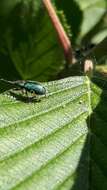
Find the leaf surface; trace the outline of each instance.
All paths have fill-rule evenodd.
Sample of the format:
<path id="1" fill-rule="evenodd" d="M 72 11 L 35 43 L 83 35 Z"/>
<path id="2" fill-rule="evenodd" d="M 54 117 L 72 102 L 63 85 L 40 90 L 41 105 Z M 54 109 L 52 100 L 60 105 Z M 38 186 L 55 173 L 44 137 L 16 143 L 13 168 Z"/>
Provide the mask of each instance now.
<path id="1" fill-rule="evenodd" d="M 23 1 L 9 1 L 8 3 L 1 1 L 0 4 L 0 12 L 1 10 L 0 19 L 0 34 L 1 38 L 0 39 L 0 55 L 1 69 L 0 73 L 5 79 L 5 77 L 13 79 L 13 78 L 18 79 L 17 75 L 20 75 L 20 78 L 25 79 L 29 79 L 42 81 L 52 80 L 52 77 L 55 77 L 58 72 L 64 64 L 64 59 L 63 52 L 59 44 L 58 38 L 47 12 L 41 0 L 35 1 L 36 0 L 26 1 L 22 0 Z M 9 74 L 8 69 L 10 72 Z M 8 72 L 8 77 L 7 75 Z"/>
<path id="2" fill-rule="evenodd" d="M 90 107 L 89 103 L 90 99 L 90 85 L 88 77 L 73 77 L 42 84 L 45 86 L 47 93 L 46 97 L 37 97 L 41 100 L 34 102 L 24 102 L 14 99 L 16 97 L 14 93 L 14 98 L 8 93 L 8 97 L 6 92 L 0 95 L 0 158 L 0 189 L 3 190 L 13 189 L 24 190 L 39 190 L 64 189 L 68 190 L 77 183 L 77 187 L 83 188 L 87 190 L 88 186 L 89 150 L 88 125 L 89 125 L 88 117 L 90 112 Z M 80 184 L 81 175 L 84 182 Z M 82 154 L 84 154 L 83 159 Z"/>

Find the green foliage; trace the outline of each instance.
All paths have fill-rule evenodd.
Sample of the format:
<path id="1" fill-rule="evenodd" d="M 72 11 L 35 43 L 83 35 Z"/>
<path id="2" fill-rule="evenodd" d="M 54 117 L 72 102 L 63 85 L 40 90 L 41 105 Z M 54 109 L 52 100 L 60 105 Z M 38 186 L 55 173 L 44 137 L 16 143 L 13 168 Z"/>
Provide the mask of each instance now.
<path id="1" fill-rule="evenodd" d="M 107 190 L 106 175 L 107 167 L 107 153 L 106 149 L 107 145 L 106 141 L 107 137 L 107 121 L 106 117 L 107 113 L 107 88 L 106 81 L 97 78 L 93 83 L 86 77 L 79 77 L 77 76 L 51 82 L 43 83 L 47 91 L 46 96 L 41 96 L 34 99 L 26 97 L 21 91 L 14 90 L 9 86 L 0 81 L 0 190 L 83 190 Z M 41 0 L 0 0 L 0 75 L 5 78 L 10 79 L 27 79 L 45 81 L 56 79 L 57 75 L 64 66 L 65 60 L 54 29 Z M 65 1 L 53 0 L 57 13 L 67 32 L 72 35 L 71 42 L 73 41 L 74 46 L 93 43 L 97 44 L 107 35 L 106 13 L 106 8 L 107 4 L 105 0 L 88 1 L 84 0 L 72 0 Z"/>
<path id="2" fill-rule="evenodd" d="M 26 79 L 47 80 L 55 76 L 60 69 L 63 65 L 64 60 L 62 51 L 58 43 L 57 37 L 50 20 L 49 17 L 40 0 L 38 1 L 31 0 L 29 1 L 16 1 L 16 4 L 13 0 L 8 6 L 5 2 L 0 3 L 0 9 L 7 9 L 7 5 L 9 10 L 6 14 L 2 13 L 0 17 L 0 23 L 1 27 L 0 32 L 1 37 L 0 40 L 0 48 L 1 66 L 0 75 L 13 79 L 13 77 L 17 79 L 17 75 L 20 75 L 21 78 Z M 12 72 L 7 74 L 7 70 L 13 71 Z M 12 77 L 11 74 L 15 74 Z M 4 66 L 4 64 L 9 66 Z M 9 62 L 7 65 L 7 61 Z"/>
<path id="3" fill-rule="evenodd" d="M 56 4 L 58 8 L 59 9 L 64 11 L 65 15 L 72 32 L 72 38 L 73 42 L 79 44 L 77 45 L 81 45 L 81 43 L 84 43 L 86 45 L 90 43 L 97 43 L 101 41 L 107 34 L 107 26 L 106 19 L 107 15 L 106 14 L 106 10 L 107 4 L 105 0 L 87 1 L 83 0 L 84 1 L 78 0 L 68 0 L 67 3 L 63 0 L 60 2 L 59 0 L 55 0 Z"/>
<path id="4" fill-rule="evenodd" d="M 10 189 L 27 190 L 32 189 L 39 190 L 49 190 L 53 189 L 64 190 L 71 190 L 83 189 L 87 190 L 93 187 L 97 189 L 97 185 L 101 190 L 106 189 L 106 182 L 105 177 L 107 160 L 106 149 L 106 116 L 107 110 L 106 106 L 107 98 L 107 94 L 105 90 L 103 91 L 94 84 L 90 84 L 88 77 L 73 77 L 53 82 L 44 83 L 47 93 L 46 97 L 38 97 L 31 102 L 28 97 L 24 103 L 23 98 L 24 94 L 13 90 L 4 92 L 0 96 L 0 175 L 0 190 L 6 190 Z M 1 82 L 0 84 L 5 89 L 6 87 Z M 91 172 L 91 182 L 90 180 L 90 170 Z"/>
<path id="5" fill-rule="evenodd" d="M 106 138 L 107 140 L 107 117 L 106 119 L 107 111 L 107 105 L 106 107 L 107 101 L 107 84 L 105 81 L 101 80 L 100 79 L 100 84 L 102 88 L 103 86 L 103 90 L 97 86 L 93 85 L 92 88 L 92 100 L 93 114 L 92 114 L 90 119 L 91 133 L 91 148 L 90 155 L 91 159 L 90 168 L 90 189 L 99 190 L 104 190 L 107 188 L 107 184 L 106 180 L 107 176 L 106 174 L 107 164 L 107 150 L 106 152 L 107 143 Z M 99 83 L 98 81 L 99 79 L 98 79 L 94 81 L 97 81 L 95 82 Z"/>
<path id="6" fill-rule="evenodd" d="M 86 184 L 85 186 L 87 190 L 88 180 L 88 169 L 89 162 L 88 157 L 89 147 L 89 142 L 86 143 L 87 139 L 88 129 L 88 118 L 90 110 L 89 99 L 90 93 L 89 86 L 89 82 L 88 78 L 84 77 L 76 77 L 72 78 L 68 78 L 61 80 L 53 82 L 45 83 L 44 85 L 47 91 L 47 97 L 40 97 L 40 101 L 28 102 L 24 103 L 23 101 L 15 100 L 11 96 L 8 91 L 3 94 L 0 95 L 0 102 L 1 106 L 0 111 L 0 190 L 15 189 L 21 190 L 28 189 L 45 190 L 57 189 L 61 189 L 65 187 L 65 189 L 69 189 L 69 186 L 73 185 L 75 181 L 80 179 L 85 174 L 84 180 Z M 81 165 L 79 169 L 79 176 L 76 170 L 80 161 Z M 84 158 L 80 160 L 81 154 L 84 154 Z M 82 189 L 83 184 L 79 185 Z M 7 92 L 9 95 L 7 96 Z"/>
<path id="7" fill-rule="evenodd" d="M 7 4 L 6 0 L 0 2 L 0 65 L 1 63 L 0 75 L 5 78 L 12 79 L 18 79 L 20 78 L 25 79 L 29 79 L 42 81 L 51 80 L 56 77 L 56 76 L 64 66 L 64 59 L 63 52 L 59 44 L 57 36 L 46 10 L 44 8 L 41 0 L 36 1 L 32 0 L 9 0 Z M 81 42 L 83 44 L 97 43 L 102 40 L 105 36 L 107 32 L 106 15 L 106 4 L 105 0 L 98 0 L 94 2 L 90 1 L 89 2 L 83 1 L 74 1 L 68 0 L 68 4 L 66 1 L 53 0 L 54 5 L 55 3 L 56 10 L 65 28 L 65 29 L 72 38 L 71 39 L 74 44 L 81 46 Z"/>

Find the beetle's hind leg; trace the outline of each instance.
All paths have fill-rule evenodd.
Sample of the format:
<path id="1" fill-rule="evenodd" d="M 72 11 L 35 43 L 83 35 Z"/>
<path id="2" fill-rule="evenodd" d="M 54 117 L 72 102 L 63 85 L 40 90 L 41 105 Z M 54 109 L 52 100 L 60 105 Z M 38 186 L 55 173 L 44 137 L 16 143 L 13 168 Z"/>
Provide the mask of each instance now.
<path id="1" fill-rule="evenodd" d="M 33 98 L 37 97 L 35 91 L 31 90 L 30 93 L 31 93 Z"/>
<path id="2" fill-rule="evenodd" d="M 22 94 L 28 96 L 28 94 L 25 88 L 22 88 L 21 90 Z"/>
<path id="3" fill-rule="evenodd" d="M 36 93 L 34 92 L 36 91 L 30 91 L 30 92 L 32 95 L 32 100 L 37 101 L 35 102 L 40 102 L 40 99 L 38 98 Z"/>

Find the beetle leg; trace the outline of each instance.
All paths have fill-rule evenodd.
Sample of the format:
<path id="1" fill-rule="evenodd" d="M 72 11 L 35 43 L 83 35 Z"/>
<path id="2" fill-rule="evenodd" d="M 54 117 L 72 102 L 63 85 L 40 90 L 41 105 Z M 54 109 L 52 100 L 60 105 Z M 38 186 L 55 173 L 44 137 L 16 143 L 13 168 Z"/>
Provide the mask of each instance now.
<path id="1" fill-rule="evenodd" d="M 26 91 L 23 87 L 21 90 L 23 94 L 26 94 Z"/>
<path id="2" fill-rule="evenodd" d="M 33 93 L 33 97 L 36 97 L 36 93 L 34 91 Z"/>
<path id="3" fill-rule="evenodd" d="M 36 96 L 36 92 L 35 94 L 34 90 L 32 94 L 35 99 Z"/>
<path id="4" fill-rule="evenodd" d="M 28 93 L 26 89 L 25 92 L 25 93 L 28 98 Z"/>

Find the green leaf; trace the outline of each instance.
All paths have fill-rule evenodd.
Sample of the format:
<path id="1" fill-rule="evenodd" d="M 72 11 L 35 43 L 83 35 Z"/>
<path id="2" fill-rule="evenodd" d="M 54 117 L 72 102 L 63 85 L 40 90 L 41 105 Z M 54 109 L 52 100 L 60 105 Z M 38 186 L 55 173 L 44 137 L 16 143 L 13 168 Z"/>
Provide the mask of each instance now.
<path id="1" fill-rule="evenodd" d="M 98 80 L 94 80 L 98 83 L 96 84 L 100 84 L 100 89 L 98 86 L 94 85 L 92 87 L 92 100 L 93 112 L 91 115 L 90 121 L 91 129 L 91 149 L 90 153 L 91 157 L 91 164 L 90 162 L 91 169 L 90 167 L 91 173 L 90 189 L 99 190 L 105 190 L 107 187 L 107 164 L 107 105 L 107 83 L 105 80 L 97 79 Z"/>
<path id="2" fill-rule="evenodd" d="M 9 190 L 7 189 L 16 190 L 49 190 L 53 189 L 62 190 L 67 190 L 76 186 L 76 188 L 88 190 L 89 162 L 89 144 L 90 140 L 88 136 L 88 126 L 89 124 L 88 117 L 91 112 L 90 101 L 90 83 L 88 77 L 73 77 L 43 84 L 45 87 L 47 92 L 46 97 L 37 97 L 40 101 L 26 102 L 15 100 L 19 92 L 14 92 L 14 96 L 12 97 L 10 92 L 3 92 L 0 96 L 0 190 Z"/>
<path id="3" fill-rule="evenodd" d="M 45 9 L 41 0 L 36 1 L 32 0 L 27 1 L 25 0 L 20 1 L 9 1 L 7 5 L 6 1 L 0 1 L 0 12 L 1 10 L 0 19 L 0 53 L 1 69 L 0 74 L 5 78 L 7 77 L 12 79 L 16 77 L 16 73 L 12 78 L 12 74 L 17 72 L 22 79 L 44 80 L 48 80 L 56 75 L 63 65 L 64 59 L 63 53 L 60 47 L 56 33 L 53 27 L 47 12 Z M 11 68 L 6 70 L 9 65 L 7 61 L 12 65 Z M 8 72 L 8 76 L 6 74 L 8 70 L 11 72 Z M 13 70 L 15 72 L 12 72 L 12 68 Z M 4 66 L 5 63 L 5 68 Z"/>
<path id="4" fill-rule="evenodd" d="M 77 39 L 79 35 L 81 27 L 81 23 L 83 18 L 83 14 L 80 8 L 80 7 L 77 2 L 72 0 L 73 1 L 69 0 L 66 2 L 65 0 L 59 1 L 60 0 L 55 0 L 56 5 L 57 9 L 63 11 L 63 13 L 66 19 L 66 21 L 70 27 L 72 36 L 71 37 L 71 42 L 74 42 L 74 44 Z M 62 23 L 63 25 L 63 22 Z"/>
<path id="5" fill-rule="evenodd" d="M 106 118 L 107 110 L 107 85 L 106 81 L 97 78 L 93 79 L 96 84 L 90 82 L 87 77 L 70 77 L 62 80 L 45 83 L 43 83 L 47 92 L 46 97 L 42 96 L 38 97 L 31 102 L 28 97 L 24 102 L 22 93 L 11 89 L 10 91 L 2 92 L 3 88 L 6 89 L 6 86 L 3 86 L 3 83 L 0 83 L 1 88 L 0 103 L 0 190 L 54 190 L 74 190 L 83 189 L 105 190 L 107 186 L 106 178 L 107 164 L 107 155 L 106 151 L 107 141 L 107 116 Z"/>
<path id="6" fill-rule="evenodd" d="M 98 0 L 94 1 L 90 0 L 92 1 L 82 1 L 82 4 L 81 1 L 78 1 L 82 10 L 83 10 L 83 20 L 81 28 L 80 36 L 80 40 L 81 38 L 83 42 L 84 40 L 87 44 L 90 39 L 91 41 L 95 43 L 95 42 L 98 43 L 102 40 L 104 39 L 105 35 L 101 36 L 103 38 L 99 38 L 96 42 L 95 40 L 93 41 L 93 37 L 94 39 L 96 35 L 97 36 L 102 33 L 103 33 L 103 30 L 106 30 L 107 33 L 107 26 L 105 29 L 104 26 L 104 22 L 106 21 L 104 21 L 106 9 L 106 4 L 105 0 Z"/>
<path id="7" fill-rule="evenodd" d="M 72 36 L 71 41 L 72 41 L 77 44 L 79 44 L 79 45 L 84 43 L 87 44 L 94 43 L 98 43 L 105 38 L 107 34 L 106 13 L 106 1 L 104 0 L 92 0 L 88 1 L 84 0 L 83 1 L 79 0 L 72 0 L 74 1 L 68 0 L 67 3 L 63 0 L 60 2 L 59 0 L 55 0 L 56 4 L 56 5 L 60 10 L 64 11 L 65 16 L 70 27 L 72 32 Z"/>

